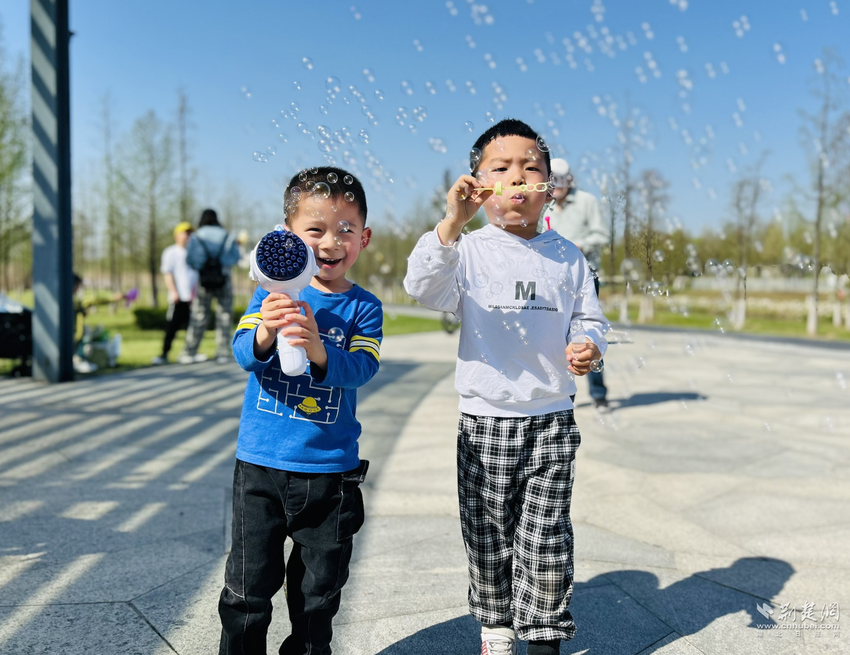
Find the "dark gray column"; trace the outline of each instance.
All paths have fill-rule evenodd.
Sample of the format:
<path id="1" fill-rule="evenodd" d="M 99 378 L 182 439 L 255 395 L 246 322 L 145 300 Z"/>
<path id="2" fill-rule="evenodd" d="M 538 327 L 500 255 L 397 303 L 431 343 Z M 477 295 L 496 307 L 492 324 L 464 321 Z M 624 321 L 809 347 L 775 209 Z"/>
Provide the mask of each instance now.
<path id="1" fill-rule="evenodd" d="M 32 117 L 33 145 L 33 282 L 35 301 L 33 320 L 33 377 L 50 382 L 72 381 L 74 375 L 72 358 L 75 319 L 73 306 L 72 218 L 71 205 L 69 63 L 68 0 L 31 0 Z"/>

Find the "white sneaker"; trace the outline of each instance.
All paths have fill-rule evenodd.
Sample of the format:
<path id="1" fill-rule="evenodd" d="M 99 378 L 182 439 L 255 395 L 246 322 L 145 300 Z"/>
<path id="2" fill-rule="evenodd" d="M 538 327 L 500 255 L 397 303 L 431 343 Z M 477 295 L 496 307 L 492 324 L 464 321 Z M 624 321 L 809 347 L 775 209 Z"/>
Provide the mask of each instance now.
<path id="1" fill-rule="evenodd" d="M 516 655 L 516 634 L 513 629 L 500 626 L 495 626 L 491 627 L 483 626 L 481 634 L 482 643 L 481 650 L 481 655 Z"/>
<path id="2" fill-rule="evenodd" d="M 182 364 L 186 364 L 201 363 L 207 361 L 208 358 L 207 355 L 198 353 L 199 354 L 191 355 L 186 353 L 182 353 L 177 359 L 178 363 Z"/>
<path id="3" fill-rule="evenodd" d="M 167 364 L 168 362 L 167 358 L 165 357 L 160 356 L 156 356 L 152 358 L 152 364 L 157 366 Z"/>
<path id="4" fill-rule="evenodd" d="M 80 358 L 73 361 L 73 366 L 76 373 L 83 374 L 93 373 L 98 369 L 97 365 L 84 359 Z"/>

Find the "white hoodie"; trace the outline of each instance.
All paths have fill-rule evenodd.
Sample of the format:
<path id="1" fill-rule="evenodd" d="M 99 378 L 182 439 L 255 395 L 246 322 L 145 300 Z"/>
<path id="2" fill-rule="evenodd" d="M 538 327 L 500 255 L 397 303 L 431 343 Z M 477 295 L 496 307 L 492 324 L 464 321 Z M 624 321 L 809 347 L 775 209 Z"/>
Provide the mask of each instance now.
<path id="1" fill-rule="evenodd" d="M 435 231 L 423 235 L 410 256 L 404 286 L 411 296 L 428 308 L 455 313 L 462 320 L 455 385 L 460 395 L 460 411 L 472 415 L 509 417 L 534 416 L 572 408 L 571 395 L 577 393 L 573 376 L 568 372 L 565 352 L 571 319 L 581 320 L 585 333 L 605 354 L 608 323 L 599 306 L 591 273 L 584 257 L 578 248 L 554 231 L 548 231 L 527 240 L 489 224 L 481 229 L 461 237 L 451 246 L 442 245 Z"/>

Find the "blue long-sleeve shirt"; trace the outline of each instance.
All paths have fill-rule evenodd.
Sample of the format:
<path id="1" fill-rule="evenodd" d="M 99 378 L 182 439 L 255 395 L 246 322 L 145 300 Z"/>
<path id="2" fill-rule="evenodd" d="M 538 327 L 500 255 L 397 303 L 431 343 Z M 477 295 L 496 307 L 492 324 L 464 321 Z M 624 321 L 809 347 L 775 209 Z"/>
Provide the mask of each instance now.
<path id="1" fill-rule="evenodd" d="M 261 322 L 260 307 L 268 292 L 258 287 L 238 326 L 233 341 L 234 356 L 241 367 L 250 373 L 243 402 L 236 456 L 242 461 L 288 471 L 323 473 L 348 471 L 359 466 L 358 443 L 361 427 L 356 418 L 357 389 L 373 377 L 379 368 L 383 315 L 381 302 L 373 295 L 356 285 L 345 293 L 330 294 L 308 287 L 299 295 L 313 310 L 328 357 L 326 370 L 310 367 L 304 375 L 290 377 L 282 373 L 276 349 L 267 360 L 258 360 L 254 354 L 255 329 Z"/>

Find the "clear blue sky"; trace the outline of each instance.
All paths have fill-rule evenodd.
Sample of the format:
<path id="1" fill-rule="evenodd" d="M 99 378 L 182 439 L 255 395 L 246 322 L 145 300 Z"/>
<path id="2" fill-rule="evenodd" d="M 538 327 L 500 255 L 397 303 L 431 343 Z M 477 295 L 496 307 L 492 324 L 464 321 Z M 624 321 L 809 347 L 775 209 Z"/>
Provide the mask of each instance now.
<path id="1" fill-rule="evenodd" d="M 738 170 L 754 163 L 763 149 L 770 152 L 763 174 L 775 184 L 764 213 L 781 204 L 793 180 L 807 180 L 804 150 L 798 135 L 798 109 L 815 107 L 808 90 L 816 75 L 814 62 L 829 45 L 850 61 L 850 1 L 682 0 L 508 0 L 476 4 L 465 0 L 408 2 L 252 2 L 137 0 L 71 0 L 73 161 L 76 175 L 82 176 L 101 155 L 101 98 L 110 94 L 117 131 L 125 131 L 149 108 L 168 121 L 174 119 L 178 87 L 186 90 L 192 111 L 192 164 L 202 173 L 200 203 L 215 204 L 217 190 L 231 179 L 242 187 L 244 196 L 277 212 L 283 181 L 300 167 L 323 163 L 316 130 L 321 124 L 333 132 L 347 127 L 352 137 L 332 154 L 341 165 L 344 149 L 356 159 L 376 222 L 388 211 L 404 212 L 430 193 L 448 166 L 454 177 L 465 170 L 465 157 L 476 136 L 488 126 L 487 114 L 522 118 L 544 133 L 579 171 L 578 185 L 598 194 L 581 162 L 583 156 L 605 158 L 605 149 L 615 144 L 616 130 L 597 110 L 608 95 L 623 107 L 626 96 L 651 119 L 654 150 L 638 152 L 635 168 L 656 167 L 672 182 L 670 212 L 690 228 L 718 225 L 728 216 L 730 161 Z M 0 9 L 7 55 L 29 54 L 29 0 L 5 0 Z M 695 171 L 689 162 L 708 125 L 713 132 L 704 166 Z M 372 126 L 348 88 L 355 85 L 379 124 Z M 327 103 L 326 78 L 338 77 L 343 91 Z M 405 107 L 416 134 L 396 123 L 398 107 Z M 612 57 L 600 50 L 605 28 L 614 40 Z M 369 151 L 386 173 L 375 177 L 367 166 Z M 254 162 L 253 152 L 275 148 L 267 163 Z M 500 110 L 493 105 L 494 83 L 507 97 Z M 299 107 L 297 120 L 280 116 L 293 102 Z M 569 38 L 577 68 L 569 67 L 564 37 Z M 314 134 L 313 140 L 297 129 L 303 121 Z M 689 131 L 694 143 L 686 145 L 681 130 Z M 425 109 L 421 123 L 413 114 L 419 106 Z M 312 70 L 301 65 L 305 56 L 313 60 Z M 363 76 L 364 68 L 373 71 L 374 83 Z M 474 82 L 475 94 L 466 91 L 466 81 Z M 366 129 L 368 145 L 357 136 Z M 653 77 L 652 61 L 662 75 Z"/>

